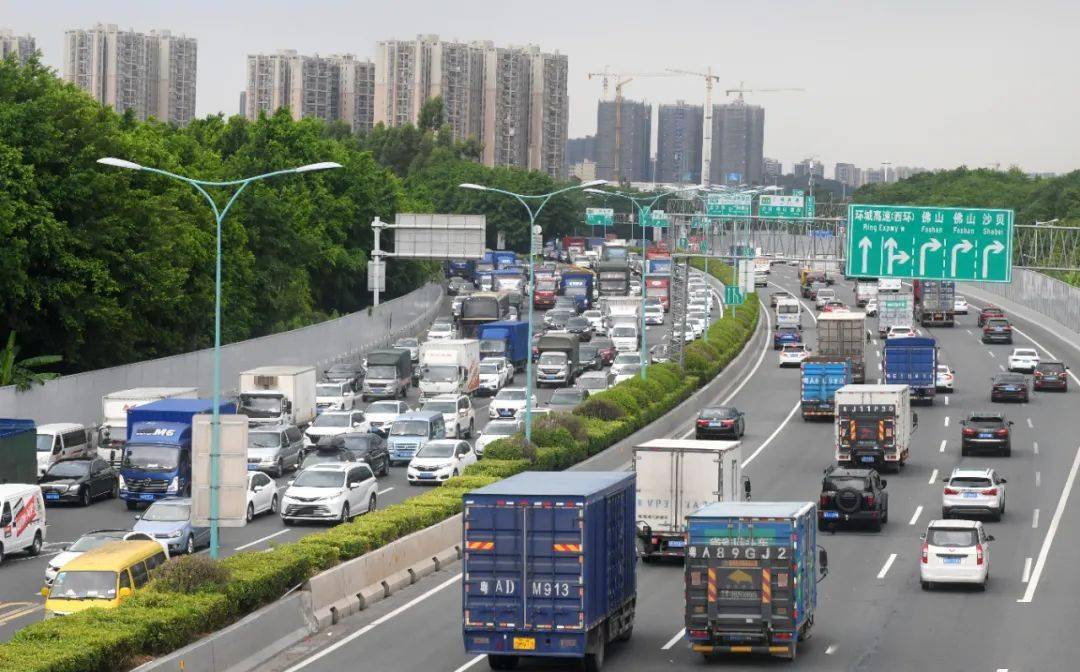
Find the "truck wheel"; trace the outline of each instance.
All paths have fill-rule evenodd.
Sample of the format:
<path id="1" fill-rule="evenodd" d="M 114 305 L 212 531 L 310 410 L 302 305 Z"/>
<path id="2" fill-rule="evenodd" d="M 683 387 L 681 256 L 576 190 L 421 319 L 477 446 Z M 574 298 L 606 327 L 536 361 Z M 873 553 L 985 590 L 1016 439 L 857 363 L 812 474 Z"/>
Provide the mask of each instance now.
<path id="1" fill-rule="evenodd" d="M 631 623 L 623 632 L 618 635 L 618 640 L 621 642 L 625 642 L 630 640 L 632 636 L 633 630 L 633 626 Z"/>
<path id="2" fill-rule="evenodd" d="M 585 672 L 599 672 L 602 668 L 604 660 L 606 645 L 606 633 L 602 633 L 600 640 L 597 645 L 596 650 L 592 653 L 587 653 L 584 658 L 583 665 Z"/>
<path id="3" fill-rule="evenodd" d="M 109 492 L 109 499 L 117 499 L 119 495 L 119 490 L 118 481 L 115 481 L 112 486 Z"/>
<path id="4" fill-rule="evenodd" d="M 129 510 L 136 510 L 137 506 L 137 502 L 133 501 L 125 501 L 126 507 Z"/>
<path id="5" fill-rule="evenodd" d="M 488 659 L 489 667 L 493 670 L 511 670 L 516 668 L 518 663 L 518 657 L 516 656 L 488 654 Z"/>

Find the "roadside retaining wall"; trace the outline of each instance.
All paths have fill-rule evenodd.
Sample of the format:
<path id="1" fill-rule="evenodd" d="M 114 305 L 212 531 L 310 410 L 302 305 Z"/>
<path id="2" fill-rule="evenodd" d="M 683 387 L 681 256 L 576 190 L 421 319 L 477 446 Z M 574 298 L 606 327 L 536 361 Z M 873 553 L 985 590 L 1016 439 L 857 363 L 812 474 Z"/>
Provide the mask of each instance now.
<path id="1" fill-rule="evenodd" d="M 443 287 L 438 284 L 429 284 L 408 294 L 367 310 L 294 330 L 222 346 L 222 392 L 235 389 L 240 371 L 264 365 L 287 364 L 311 364 L 320 371 L 332 364 L 356 357 L 365 352 L 381 347 L 418 328 L 436 315 L 443 297 Z M 39 424 L 51 422 L 80 422 L 89 425 L 101 422 L 101 397 L 114 391 L 145 386 L 196 386 L 205 397 L 211 396 L 213 348 L 178 355 L 66 376 L 19 393 L 13 386 L 0 388 L 0 417 L 31 418 Z"/>
<path id="2" fill-rule="evenodd" d="M 958 292 L 974 288 L 992 300 L 1002 299 L 1013 302 L 1021 309 L 1034 312 L 1075 333 L 1080 333 L 1080 289 L 1064 282 L 1040 273 L 1024 269 L 1014 269 L 1012 283 L 959 283 Z M 1002 304 L 1002 308 L 1012 308 Z"/>

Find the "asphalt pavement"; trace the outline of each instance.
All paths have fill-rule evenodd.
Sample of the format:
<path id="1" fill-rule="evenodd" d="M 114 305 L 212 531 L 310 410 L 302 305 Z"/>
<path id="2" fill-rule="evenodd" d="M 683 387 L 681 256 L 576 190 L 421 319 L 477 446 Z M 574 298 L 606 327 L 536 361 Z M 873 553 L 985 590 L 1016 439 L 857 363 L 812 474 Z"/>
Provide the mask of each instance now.
<path id="1" fill-rule="evenodd" d="M 1080 610 L 1075 601 L 1080 581 L 1071 563 L 1080 546 L 1080 520 L 1071 494 L 1080 462 L 1080 418 L 1075 376 L 1069 393 L 1034 392 L 1030 404 L 990 403 L 989 378 L 1002 369 L 1013 346 L 981 344 L 973 313 L 958 318 L 957 327 L 929 330 L 940 346 L 941 359 L 956 371 L 956 391 L 938 395 L 932 406 L 918 406 L 919 426 L 913 435 L 910 461 L 900 473 L 888 473 L 889 521 L 882 532 L 855 530 L 819 534 L 819 543 L 829 551 L 830 575 L 821 582 L 812 636 L 799 647 L 798 667 L 813 670 L 1075 670 L 1069 630 Z M 716 386 L 720 391 L 695 398 L 694 404 L 653 423 L 651 436 L 681 436 L 690 432 L 693 408 L 728 401 L 747 413 L 743 471 L 752 480 L 754 500 L 817 500 L 823 471 L 833 460 L 833 425 L 828 422 L 804 422 L 798 412 L 798 369 L 779 369 L 770 341 L 758 335 Z M 465 654 L 462 644 L 460 564 L 455 564 L 276 657 L 263 669 L 277 671 L 329 672 L 363 665 L 364 669 L 462 672 L 487 666 L 482 658 Z M 994 467 L 1008 480 L 1005 517 L 999 522 L 984 522 L 994 536 L 989 555 L 991 581 L 986 592 L 945 587 L 928 593 L 919 587 L 920 534 L 940 513 L 942 480 L 956 467 Z M 702 667 L 708 664 L 682 638 L 683 596 L 681 564 L 638 564 L 637 616 L 632 641 L 609 647 L 605 667 L 628 671 Z M 970 410 L 1001 409 L 1014 421 L 1012 457 L 960 457 L 960 421 Z M 1073 372 L 1080 371 L 1080 361 L 1058 336 L 1030 321 L 1015 319 L 1017 347 L 1037 347 L 1044 359 L 1063 358 Z M 587 470 L 628 468 L 628 447 L 624 443 L 585 463 Z M 774 265 L 769 291 L 797 291 L 795 268 Z M 750 668 L 788 665 L 767 657 L 729 657 L 715 663 Z M 867 382 L 877 382 L 882 343 L 877 339 L 867 345 Z M 812 308 L 803 315 L 807 343 L 816 343 Z M 566 669 L 549 661 L 524 661 L 519 669 Z M 853 305 L 851 283 L 837 282 L 838 297 Z"/>

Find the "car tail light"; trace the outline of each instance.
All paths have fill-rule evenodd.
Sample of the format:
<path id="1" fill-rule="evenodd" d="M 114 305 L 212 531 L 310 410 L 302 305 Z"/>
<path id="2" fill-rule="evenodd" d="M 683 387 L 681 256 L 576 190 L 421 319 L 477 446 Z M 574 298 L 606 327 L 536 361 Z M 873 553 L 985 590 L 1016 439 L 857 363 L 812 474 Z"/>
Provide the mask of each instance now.
<path id="1" fill-rule="evenodd" d="M 983 565 L 984 559 L 983 548 L 981 544 L 976 544 L 976 557 L 977 565 Z"/>
<path id="2" fill-rule="evenodd" d="M 1044 374 L 1042 371 L 1040 371 L 1036 370 L 1034 373 L 1034 377 L 1037 378 L 1042 378 Z"/>
<path id="3" fill-rule="evenodd" d="M 698 427 L 708 427 L 709 423 L 710 422 L 706 419 L 698 419 L 696 423 Z"/>
<path id="4" fill-rule="evenodd" d="M 999 429 L 994 432 L 995 436 L 1004 437 L 1008 436 L 1010 431 L 1006 428 L 1001 428 L 1003 429 Z"/>
<path id="5" fill-rule="evenodd" d="M 922 548 L 921 562 L 924 564 L 928 564 L 928 542 L 923 541 Z"/>
<path id="6" fill-rule="evenodd" d="M 993 488 L 989 488 L 981 491 L 981 494 L 988 496 L 997 496 L 998 492 L 997 487 Z"/>
<path id="7" fill-rule="evenodd" d="M 962 432 L 964 436 L 975 436 L 977 433 L 976 429 L 970 428 L 964 428 Z"/>
<path id="8" fill-rule="evenodd" d="M 944 490 L 944 494 L 947 495 L 956 495 L 960 494 L 958 490 L 954 488 L 949 487 L 945 487 Z"/>
<path id="9" fill-rule="evenodd" d="M 867 505 L 872 507 L 873 505 L 874 507 L 875 500 L 875 496 L 872 494 L 866 494 L 865 496 Z"/>
<path id="10" fill-rule="evenodd" d="M 823 507 L 828 505 L 832 495 L 825 493 L 821 493 L 819 501 L 819 505 Z"/>

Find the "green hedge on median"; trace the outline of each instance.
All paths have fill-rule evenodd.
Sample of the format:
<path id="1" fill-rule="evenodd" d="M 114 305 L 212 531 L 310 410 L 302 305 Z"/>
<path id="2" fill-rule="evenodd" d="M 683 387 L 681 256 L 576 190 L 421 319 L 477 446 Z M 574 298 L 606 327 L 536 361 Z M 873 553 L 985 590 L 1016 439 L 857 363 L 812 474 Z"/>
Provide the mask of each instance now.
<path id="1" fill-rule="evenodd" d="M 278 598 L 317 573 L 460 513 L 464 493 L 526 470 L 562 470 L 613 445 L 667 413 L 722 370 L 737 355 L 753 333 L 758 319 L 758 302 L 751 296 L 745 305 L 727 313 L 709 328 L 709 342 L 697 341 L 686 348 L 685 369 L 673 362 L 649 365 L 646 378 L 636 377 L 594 395 L 571 414 L 557 413 L 536 420 L 530 445 L 519 435 L 488 444 L 484 459 L 435 489 L 341 525 L 265 551 L 239 553 L 220 561 L 228 578 L 223 585 L 210 582 L 196 594 L 174 593 L 153 582 L 117 609 L 88 611 L 27 626 L 0 648 L 0 672 L 111 672 L 129 668 L 150 657 L 173 651 Z M 725 282 L 731 282 L 731 268 L 712 262 L 709 273 Z"/>

